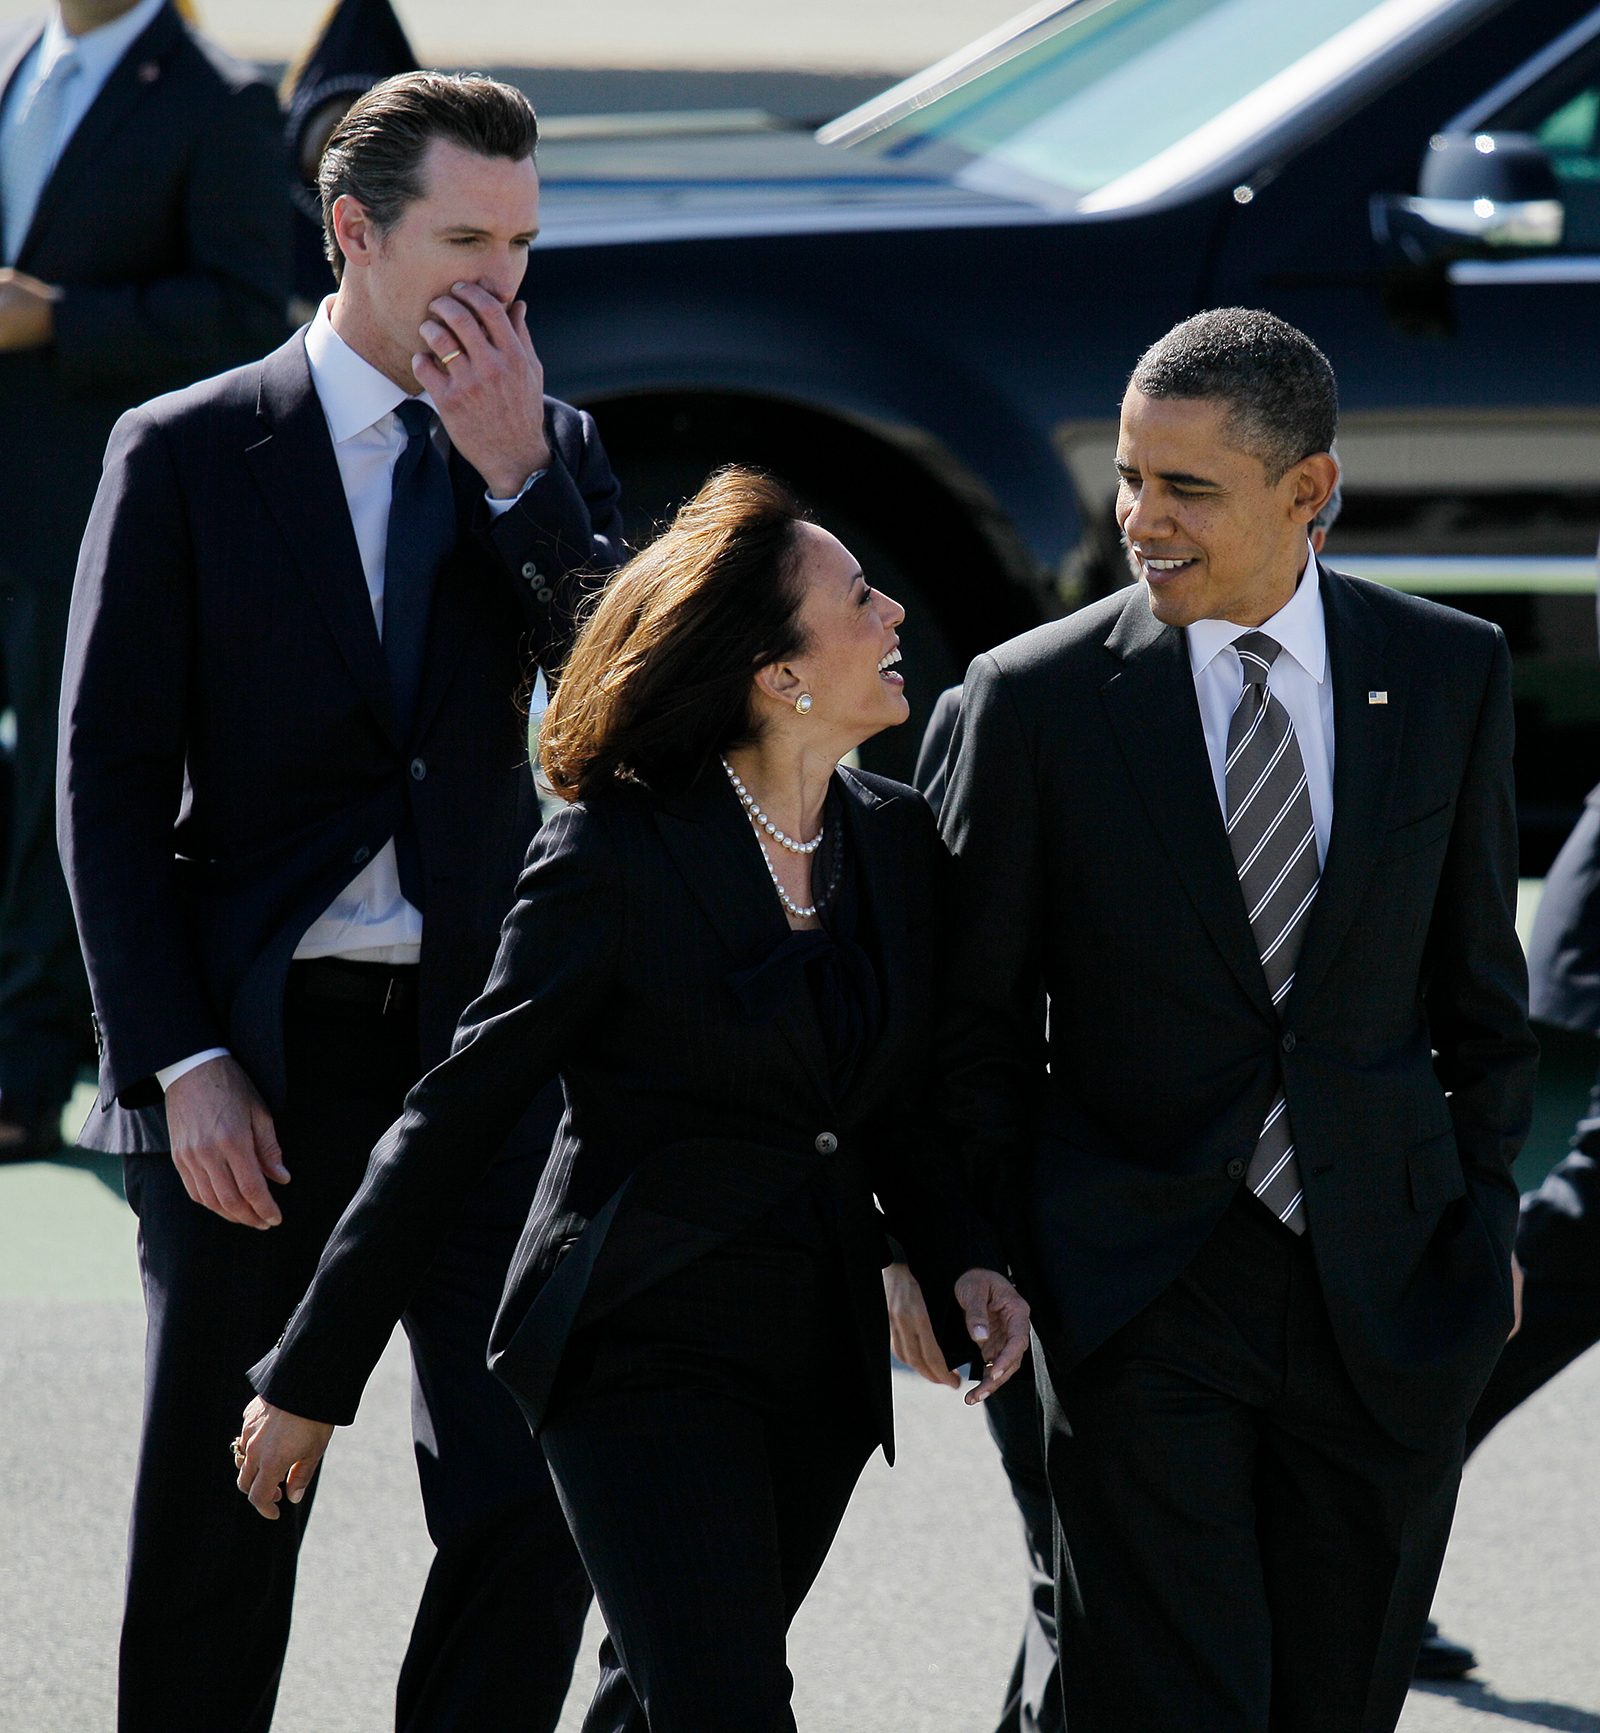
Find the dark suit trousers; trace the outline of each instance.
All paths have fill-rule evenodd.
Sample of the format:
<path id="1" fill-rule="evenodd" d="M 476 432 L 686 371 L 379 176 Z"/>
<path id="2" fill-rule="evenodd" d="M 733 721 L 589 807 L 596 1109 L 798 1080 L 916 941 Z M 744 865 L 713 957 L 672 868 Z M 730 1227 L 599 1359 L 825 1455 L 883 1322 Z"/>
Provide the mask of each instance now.
<path id="1" fill-rule="evenodd" d="M 1155 1302 L 1064 1377 L 1046 1379 L 1047 1464 L 1065 1543 L 1060 1582 L 1061 1660 L 1067 1724 L 1073 1733 L 1392 1733 L 1402 1707 L 1452 1519 L 1463 1448 L 1460 1433 L 1421 1453 L 1394 1444 L 1367 1414 L 1339 1359 L 1308 1239 L 1288 1233 L 1243 1189 L 1186 1272 Z"/>
<path id="2" fill-rule="evenodd" d="M 0 901 L 0 1117 L 28 1125 L 67 1104 L 79 1065 L 93 1056 L 90 998 L 74 917 L 57 850 L 54 791 L 62 666 L 71 589 L 70 568 L 56 581 L 19 581 L 7 574 L 0 581 L 0 621 L 9 701 L 16 715 L 17 743 L 14 757 L 11 842 Z"/>
<path id="3" fill-rule="evenodd" d="M 269 1523 L 237 1492 L 228 1444 L 252 1395 L 245 1370 L 271 1348 L 309 1280 L 324 1242 L 363 1175 L 370 1149 L 394 1118 L 418 1067 L 414 1016 L 302 996 L 293 970 L 285 1020 L 290 1093 L 277 1125 L 292 1183 L 276 1189 L 284 1222 L 266 1233 L 227 1223 L 189 1201 L 170 1159 L 152 1155 L 126 1159 L 148 1310 L 145 1422 L 131 1524 L 127 1601 L 121 1648 L 119 1726 L 123 1733 L 263 1733 L 271 1721 L 289 1628 L 297 1555 L 316 1492 Z M 540 1454 L 510 1396 L 485 1367 L 486 1342 L 507 1263 L 530 1202 L 544 1150 L 520 1138 L 490 1172 L 428 1273 L 405 1320 L 413 1355 L 416 1454 L 435 1556 L 399 1685 L 396 1725 L 406 1733 L 553 1729 L 570 1680 L 590 1592 Z"/>
<path id="4" fill-rule="evenodd" d="M 1600 1085 L 1596 1085 L 1587 1118 L 1579 1122 L 1574 1150 L 1523 1203 L 1515 1250 L 1524 1271 L 1522 1327 L 1506 1346 L 1467 1426 L 1468 1455 L 1501 1420 L 1600 1339 Z"/>
<path id="5" fill-rule="evenodd" d="M 1054 1582 L 1054 1517 L 1045 1468 L 1041 1408 L 1030 1362 L 1026 1359 L 1015 1375 L 989 1398 L 983 1408 L 1020 1516 L 1027 1555 L 1028 1605 L 1023 1634 L 996 1733 L 1061 1733 L 1064 1725 L 1059 1685 Z"/>
<path id="6" fill-rule="evenodd" d="M 591 1733 L 794 1733 L 786 1631 L 823 1562 L 858 1478 L 876 1441 L 834 1266 L 804 1246 L 770 1238 L 757 1227 L 641 1294 L 573 1339 L 540 1437 L 610 1633 L 599 1690 L 584 1727 Z"/>

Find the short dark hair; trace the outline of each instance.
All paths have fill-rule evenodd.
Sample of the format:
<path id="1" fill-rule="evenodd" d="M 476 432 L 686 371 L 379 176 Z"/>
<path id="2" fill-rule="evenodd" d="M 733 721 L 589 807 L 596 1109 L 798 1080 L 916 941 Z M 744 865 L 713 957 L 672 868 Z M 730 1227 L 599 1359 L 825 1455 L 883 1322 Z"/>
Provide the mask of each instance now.
<path id="1" fill-rule="evenodd" d="M 1225 308 L 1198 314 L 1178 324 L 1142 354 L 1129 380 L 1130 386 L 1147 397 L 1214 400 L 1230 405 L 1229 433 L 1244 449 L 1259 457 L 1274 482 L 1302 458 L 1329 451 L 1335 438 L 1338 414 L 1337 389 L 1331 365 L 1318 347 L 1300 331 L 1264 310 Z"/>
<path id="2" fill-rule="evenodd" d="M 751 468 L 728 466 L 714 473 L 661 535 L 612 577 L 591 606 L 540 726 L 540 764 L 551 786 L 566 799 L 585 798 L 617 780 L 638 781 L 658 790 L 688 786 L 715 757 L 756 738 L 751 685 L 758 669 L 801 653 L 809 640 L 800 616 L 805 590 L 799 576 L 798 524 L 808 520 L 805 510 L 777 480 Z"/>
<path id="3" fill-rule="evenodd" d="M 537 119 L 531 103 L 521 91 L 480 74 L 455 75 L 419 70 L 380 81 L 353 103 L 330 137 L 317 172 L 327 256 L 337 278 L 342 276 L 343 258 L 334 229 L 333 206 L 345 194 L 358 201 L 381 234 L 393 229 L 407 205 L 424 195 L 420 169 L 428 148 L 435 139 L 445 139 L 479 155 L 519 161 L 534 156 L 538 137 Z"/>

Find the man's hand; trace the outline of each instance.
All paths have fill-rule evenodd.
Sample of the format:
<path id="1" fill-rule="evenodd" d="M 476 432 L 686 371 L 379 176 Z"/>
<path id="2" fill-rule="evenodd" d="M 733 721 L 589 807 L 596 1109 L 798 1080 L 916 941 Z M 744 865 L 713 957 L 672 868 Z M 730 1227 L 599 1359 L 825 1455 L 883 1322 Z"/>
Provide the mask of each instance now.
<path id="1" fill-rule="evenodd" d="M 1514 1317 L 1513 1324 L 1508 1336 L 1508 1341 L 1517 1335 L 1523 1323 L 1524 1272 L 1514 1252 L 1511 1261 L 1511 1270 L 1514 1306 Z"/>
<path id="2" fill-rule="evenodd" d="M 54 304 L 63 297 L 61 289 L 10 267 L 0 268 L 0 352 L 34 349 L 48 345 L 54 339 Z"/>
<path id="3" fill-rule="evenodd" d="M 263 1517 L 277 1521 L 279 1504 L 285 1492 L 293 1505 L 301 1502 L 335 1430 L 334 1426 L 287 1413 L 257 1396 L 245 1410 L 241 1436 L 243 1454 L 235 1453 L 239 1464 L 238 1487 Z"/>
<path id="4" fill-rule="evenodd" d="M 969 1336 L 979 1348 L 985 1368 L 983 1377 L 964 1399 L 969 1406 L 985 1401 L 1014 1373 L 1029 1345 L 1029 1305 L 1008 1280 L 997 1272 L 976 1268 L 965 1273 L 955 1285 L 955 1296 L 964 1309 Z"/>
<path id="5" fill-rule="evenodd" d="M 512 499 L 533 474 L 548 467 L 551 455 L 544 431 L 543 369 L 527 330 L 525 304 L 517 300 L 507 307 L 479 284 L 455 283 L 452 293 L 430 302 L 431 317 L 419 327 L 427 349 L 413 358 L 413 372 L 433 400 L 453 447 L 484 477 L 493 498 Z"/>
<path id="6" fill-rule="evenodd" d="M 166 1113 L 174 1162 L 191 1199 L 229 1221 L 263 1230 L 277 1225 L 283 1220 L 266 1182 L 286 1184 L 291 1178 L 282 1161 L 272 1118 L 245 1072 L 231 1056 L 216 1057 L 177 1078 L 166 1092 Z"/>
<path id="7" fill-rule="evenodd" d="M 892 1263 L 883 1269 L 883 1279 L 890 1323 L 892 1351 L 900 1361 L 929 1381 L 951 1388 L 959 1388 L 961 1380 L 947 1365 L 936 1338 L 920 1285 L 905 1263 Z"/>

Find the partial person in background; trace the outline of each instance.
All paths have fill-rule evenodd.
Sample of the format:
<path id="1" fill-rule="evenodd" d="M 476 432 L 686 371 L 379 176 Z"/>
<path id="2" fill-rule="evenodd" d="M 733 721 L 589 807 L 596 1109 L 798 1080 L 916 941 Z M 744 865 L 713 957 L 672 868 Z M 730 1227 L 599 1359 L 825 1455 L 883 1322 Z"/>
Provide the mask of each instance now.
<path id="1" fill-rule="evenodd" d="M 1053 1517 L 1044 1463 L 1043 1424 L 1031 1363 L 992 1395 L 984 1412 L 1022 1521 L 1027 1560 L 1029 1603 L 1023 1634 L 996 1733 L 1060 1733 L 1063 1726 L 1055 1603 Z M 939 1353 L 919 1286 L 907 1266 L 898 1262 L 885 1269 L 885 1282 L 895 1354 L 907 1365 L 931 1382 L 952 1385 L 959 1381 Z M 958 684 L 941 693 L 933 709 L 919 749 L 913 780 L 939 814 L 950 774 L 949 747 L 958 722 L 963 687 Z M 1312 520 L 1309 539 L 1313 554 L 1320 557 L 1342 506 L 1342 486 L 1336 481 L 1331 496 Z M 1139 575 L 1136 555 L 1126 550 L 1135 581 Z M 1329 452 L 1337 460 L 1337 444 Z"/>
<path id="2" fill-rule="evenodd" d="M 1587 1115 L 1576 1124 L 1569 1154 L 1537 1189 L 1523 1195 L 1515 1250 L 1523 1275 L 1522 1327 L 1506 1347 L 1467 1427 L 1467 1455 L 1471 1454 L 1496 1425 L 1600 1339 L 1600 1082 L 1597 1078 Z M 1588 794 L 1583 813 L 1548 872 L 1529 944 L 1530 1012 L 1534 1020 L 1586 1035 L 1600 1036 L 1600 788 Z M 1417 1677 L 1432 1679 L 1461 1678 L 1477 1664 L 1473 1650 L 1444 1636 L 1431 1621 L 1418 1658 Z"/>
<path id="3" fill-rule="evenodd" d="M 54 837 L 53 788 L 61 666 L 73 572 L 110 431 L 124 410 L 148 397 L 263 354 L 286 335 L 289 229 L 278 106 L 256 73 L 192 32 L 167 0 L 62 0 L 47 12 L 0 27 L 0 405 L 0 630 L 16 730 L 13 833 L 0 908 L 0 1158 L 46 1155 L 59 1144 L 59 1120 L 80 1063 L 94 1052 L 89 996 Z"/>
<path id="4" fill-rule="evenodd" d="M 318 178 L 322 157 L 335 128 L 357 98 L 382 80 L 420 68 L 390 0 L 339 0 L 329 12 L 319 36 L 285 74 L 280 94 L 286 114 L 285 131 L 293 221 L 293 322 L 299 323 L 314 317 L 317 305 L 337 287 L 326 252 Z"/>
<path id="5" fill-rule="evenodd" d="M 236 1496 L 231 1451 L 251 1364 L 271 1349 L 408 1088 L 446 1053 L 458 1015 L 482 985 L 538 814 L 518 701 L 532 661 L 558 666 L 590 573 L 619 563 L 617 488 L 591 418 L 543 394 L 543 370 L 516 297 L 538 222 L 535 115 L 519 92 L 486 79 L 413 74 L 377 87 L 344 118 L 321 165 L 328 245 L 341 286 L 306 328 L 264 360 L 132 411 L 114 433 L 77 577 L 62 701 L 61 841 L 104 1041 L 100 1099 L 82 1141 L 124 1155 L 149 1317 L 145 1417 L 132 1518 L 120 1681 L 122 1733 L 261 1733 L 273 1716 L 308 1502 L 265 1524 Z M 417 1462 L 435 1555 L 400 1681 L 396 1723 L 408 1733 L 554 1728 L 591 1596 L 542 1459 L 484 1358 L 501 1281 L 549 1149 L 537 1110 L 510 1141 L 482 1151 L 485 1172 L 409 1307 Z M 492 1585 L 515 1581 L 515 1608 Z"/>

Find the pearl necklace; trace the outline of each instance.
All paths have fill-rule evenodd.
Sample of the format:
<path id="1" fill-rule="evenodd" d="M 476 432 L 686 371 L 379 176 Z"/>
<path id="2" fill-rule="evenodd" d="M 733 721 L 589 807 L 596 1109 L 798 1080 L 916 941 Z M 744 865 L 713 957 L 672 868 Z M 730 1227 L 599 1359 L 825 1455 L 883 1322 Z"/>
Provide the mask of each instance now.
<path id="1" fill-rule="evenodd" d="M 816 904 L 806 907 L 798 905 L 789 895 L 779 879 L 767 850 L 764 840 L 758 835 L 758 845 L 773 885 L 782 904 L 790 913 L 799 918 L 810 918 L 818 915 L 820 905 Z M 818 843 L 822 839 L 819 833 Z"/>
<path id="2" fill-rule="evenodd" d="M 816 838 L 809 842 L 800 842 L 783 833 L 765 814 L 748 791 L 738 775 L 724 758 L 720 761 L 751 822 L 790 852 L 806 855 L 813 854 L 821 843 L 824 831 L 820 829 Z M 795 910 L 800 914 L 816 912 Z"/>

